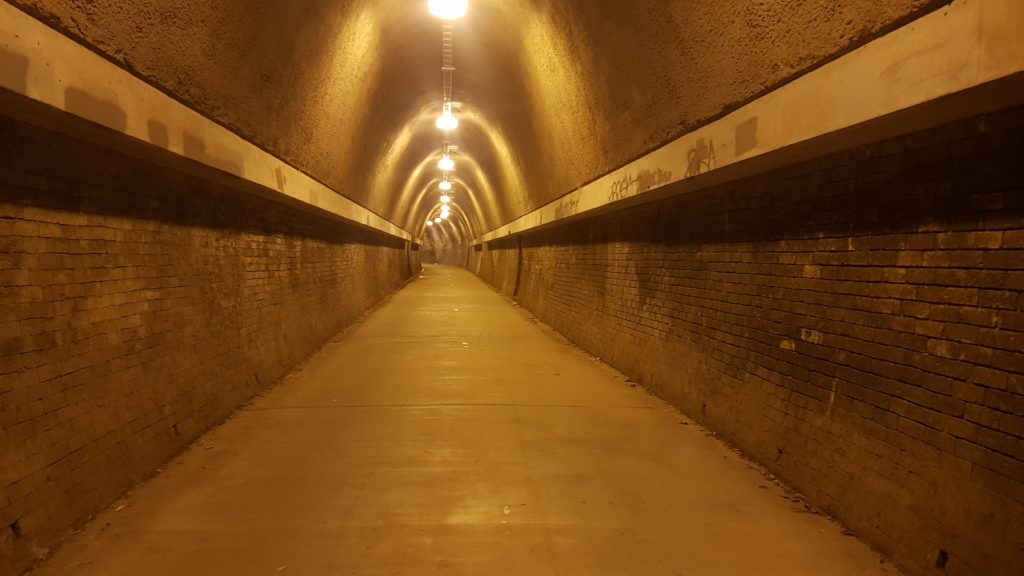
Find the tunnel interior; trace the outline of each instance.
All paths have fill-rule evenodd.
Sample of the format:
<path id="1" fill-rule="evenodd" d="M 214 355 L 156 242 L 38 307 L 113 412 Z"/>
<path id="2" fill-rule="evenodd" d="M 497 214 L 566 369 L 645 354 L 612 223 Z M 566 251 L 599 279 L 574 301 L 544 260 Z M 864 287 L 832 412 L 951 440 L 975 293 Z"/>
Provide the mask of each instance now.
<path id="1" fill-rule="evenodd" d="M 617 2 L 609 0 L 473 0 L 458 20 L 438 19 L 423 0 L 303 0 L 297 3 L 189 0 L 3 0 L 0 11 L 0 574 L 20 574 L 56 549 L 63 539 L 259 393 L 275 385 L 325 344 L 436 263 L 467 269 L 559 333 L 711 430 L 911 575 L 1024 573 L 1024 44 L 1017 34 L 1024 10 L 1015 0 L 774 0 L 766 2 Z M 435 122 L 447 103 L 459 126 L 442 132 Z M 455 168 L 438 169 L 447 152 Z"/>

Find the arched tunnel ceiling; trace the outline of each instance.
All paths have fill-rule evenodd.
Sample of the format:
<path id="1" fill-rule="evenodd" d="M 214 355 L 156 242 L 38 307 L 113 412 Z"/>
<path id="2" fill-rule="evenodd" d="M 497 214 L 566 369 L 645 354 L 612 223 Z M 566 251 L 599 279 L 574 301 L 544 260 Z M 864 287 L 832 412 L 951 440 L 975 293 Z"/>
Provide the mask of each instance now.
<path id="1" fill-rule="evenodd" d="M 461 215 L 458 229 L 479 236 L 627 162 L 649 150 L 949 0 L 731 0 L 717 3 L 698 0 L 624 2 L 619 0 L 470 0 L 470 13 L 455 24 L 455 100 L 463 103 L 462 125 L 451 140 L 458 145 L 455 197 Z M 244 0 L 7 0 L 105 55 L 180 100 L 409 231 L 418 234 L 437 205 L 436 181 L 441 135 L 433 125 L 441 100 L 441 23 L 426 11 L 426 0 L 297 0 L 279 3 Z"/>

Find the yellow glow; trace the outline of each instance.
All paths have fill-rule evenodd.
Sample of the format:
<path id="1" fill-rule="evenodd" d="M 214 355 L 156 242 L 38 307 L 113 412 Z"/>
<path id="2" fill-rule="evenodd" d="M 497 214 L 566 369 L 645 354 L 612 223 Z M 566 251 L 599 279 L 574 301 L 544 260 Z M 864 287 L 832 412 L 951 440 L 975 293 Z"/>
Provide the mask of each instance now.
<path id="1" fill-rule="evenodd" d="M 438 217 L 434 219 L 433 222 L 439 224 L 442 222 L 442 218 Z"/>
<path id="2" fill-rule="evenodd" d="M 459 120 L 452 114 L 452 106 L 450 102 L 446 102 L 443 106 L 442 114 L 436 119 L 435 124 L 437 128 L 443 131 L 452 131 L 459 127 Z"/>
<path id="3" fill-rule="evenodd" d="M 465 15 L 468 9 L 468 0 L 428 0 L 428 8 L 431 14 L 443 20 L 454 20 L 460 18 Z"/>
<path id="4" fill-rule="evenodd" d="M 440 198 L 440 201 L 445 204 L 449 203 L 451 200 L 450 196 L 446 195 L 442 195 Z"/>
<path id="5" fill-rule="evenodd" d="M 476 109 L 464 104 L 459 112 L 460 130 L 478 130 L 487 136 L 497 163 L 497 171 L 484 173 L 471 152 L 460 152 L 458 172 L 451 172 L 447 179 L 454 185 L 457 180 L 461 186 L 459 201 L 464 203 L 469 227 L 478 235 L 503 223 L 502 216 L 503 210 L 526 211 L 529 200 L 519 158 L 511 150 L 505 132 Z M 409 163 L 414 138 L 426 137 L 432 139 L 428 134 L 436 134 L 437 100 L 424 102 L 422 107 L 403 125 L 373 168 L 372 189 L 399 190 L 393 202 L 401 214 L 395 222 L 410 227 L 418 226 L 429 205 L 437 202 L 439 182 L 444 178 L 435 172 L 439 153 L 443 154 L 445 150 L 435 148 L 434 154 L 417 157 L 417 163 L 410 169 Z M 386 195 L 374 195 L 372 208 L 385 212 L 388 208 L 382 202 Z M 509 199 L 501 191 L 516 191 Z M 485 148 L 483 156 L 489 155 Z"/>
<path id="6" fill-rule="evenodd" d="M 446 172 L 454 170 L 455 164 L 448 154 L 445 154 L 441 160 L 439 161 L 437 166 L 441 170 Z"/>
<path id="7" fill-rule="evenodd" d="M 458 126 L 458 119 L 450 114 L 439 116 L 436 121 L 435 124 L 438 129 L 445 131 L 450 131 L 455 130 Z"/>
<path id="8" fill-rule="evenodd" d="M 434 221 L 427 221 L 427 225 L 429 226 L 433 226 L 434 225 Z"/>
<path id="9" fill-rule="evenodd" d="M 440 181 L 439 188 L 441 191 L 449 191 L 452 189 L 452 185 L 450 181 L 445 180 L 441 182 Z"/>

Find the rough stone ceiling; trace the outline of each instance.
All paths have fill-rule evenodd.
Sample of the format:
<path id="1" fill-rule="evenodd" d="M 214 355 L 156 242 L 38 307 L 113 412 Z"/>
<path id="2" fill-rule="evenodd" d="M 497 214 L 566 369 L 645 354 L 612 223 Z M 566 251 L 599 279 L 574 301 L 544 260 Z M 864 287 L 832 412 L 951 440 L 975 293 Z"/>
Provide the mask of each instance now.
<path id="1" fill-rule="evenodd" d="M 490 230 L 595 178 L 682 133 L 926 11 L 949 2 L 942 0 L 676 0 L 470 0 L 470 13 L 455 24 L 455 100 L 463 103 L 460 127 L 451 140 L 458 145 L 454 229 L 465 238 Z M 433 125 L 441 100 L 441 23 L 427 12 L 425 0 L 7 0 L 90 46 L 174 96 L 411 232 L 419 233 L 436 199 L 441 135 Z"/>

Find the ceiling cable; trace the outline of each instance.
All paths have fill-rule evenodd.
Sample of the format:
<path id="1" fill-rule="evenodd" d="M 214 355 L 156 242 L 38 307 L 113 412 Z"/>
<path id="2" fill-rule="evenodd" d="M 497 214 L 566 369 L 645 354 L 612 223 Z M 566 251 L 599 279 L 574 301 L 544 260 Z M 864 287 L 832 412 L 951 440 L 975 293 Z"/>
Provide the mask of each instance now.
<path id="1" fill-rule="evenodd" d="M 453 113 L 453 107 L 458 107 L 452 100 L 455 68 L 454 63 L 454 28 L 451 22 L 465 15 L 468 7 L 468 0 L 428 0 L 429 11 L 442 20 L 441 32 L 442 78 L 442 111 L 436 122 L 436 127 L 443 132 L 442 145 L 442 157 L 436 165 L 443 175 L 438 189 L 441 193 L 440 215 L 427 222 L 439 223 L 449 215 L 452 202 L 452 183 L 449 178 L 449 173 L 455 169 L 455 163 L 451 156 L 451 152 L 458 148 L 450 143 L 450 133 L 458 127 L 459 122 Z"/>

